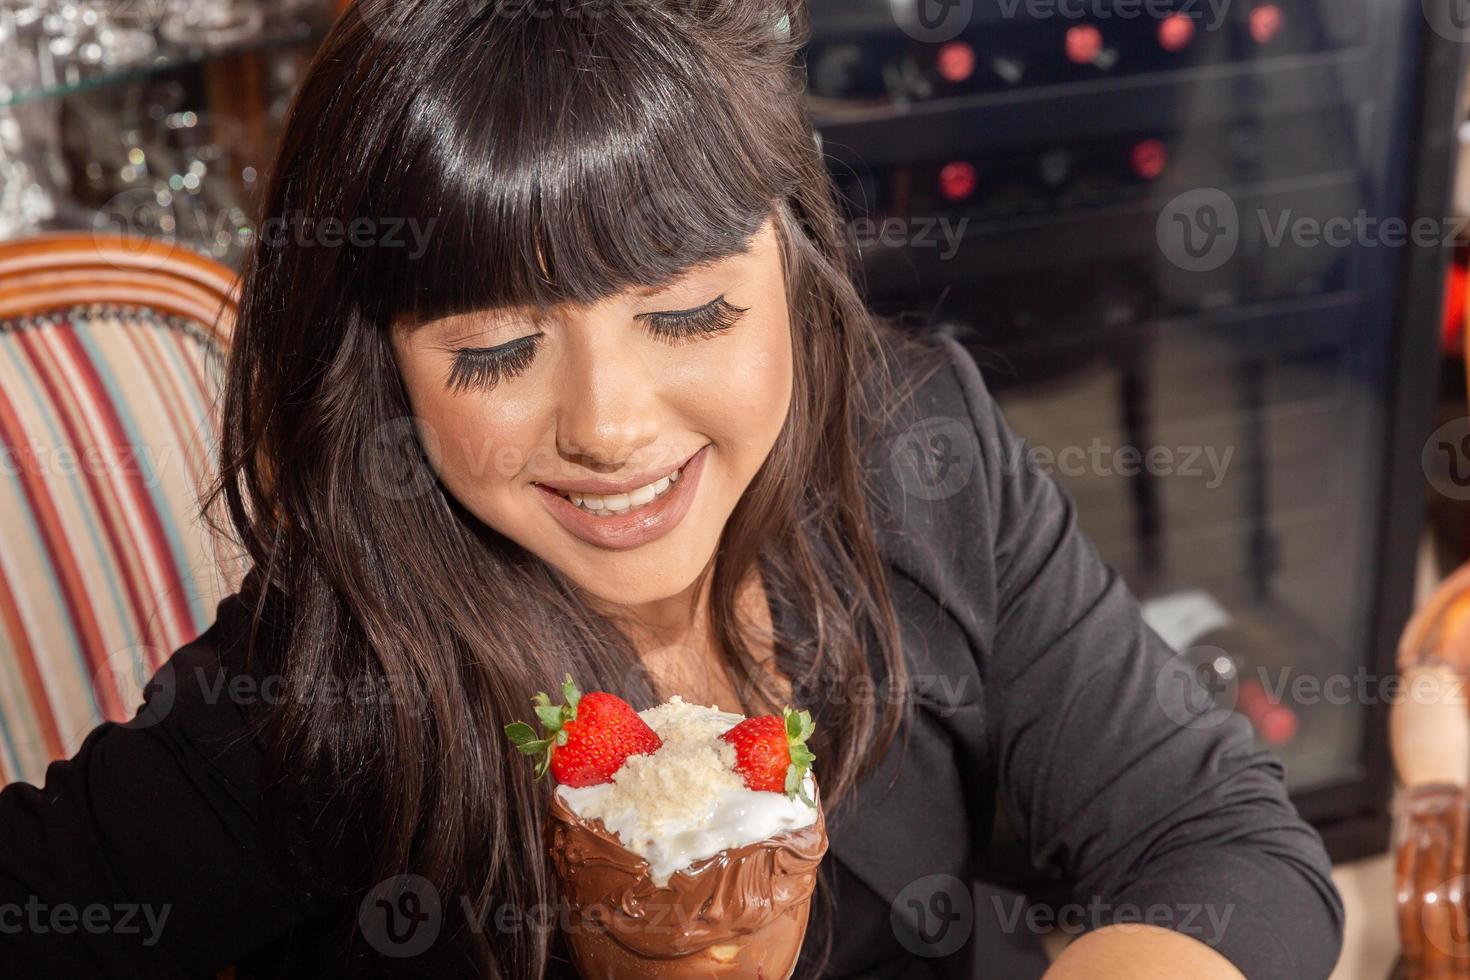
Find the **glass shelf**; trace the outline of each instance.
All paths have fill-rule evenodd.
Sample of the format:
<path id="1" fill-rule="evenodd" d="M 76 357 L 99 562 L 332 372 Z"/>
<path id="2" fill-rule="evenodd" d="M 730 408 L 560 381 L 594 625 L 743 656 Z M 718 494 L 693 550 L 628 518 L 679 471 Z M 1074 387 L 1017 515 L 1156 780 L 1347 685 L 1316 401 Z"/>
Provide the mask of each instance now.
<path id="1" fill-rule="evenodd" d="M 146 61 L 112 69 L 71 61 L 61 61 L 43 53 L 38 67 L 41 78 L 33 84 L 13 86 L 11 80 L 0 78 L 0 109 L 64 96 L 137 80 L 145 77 L 231 56 L 320 41 L 330 24 L 325 18 L 304 18 L 294 23 L 268 25 L 262 33 L 233 44 L 205 46 L 176 44 L 158 35 L 156 52 Z M 26 44 L 28 39 L 22 37 L 9 42 L 13 44 Z"/>

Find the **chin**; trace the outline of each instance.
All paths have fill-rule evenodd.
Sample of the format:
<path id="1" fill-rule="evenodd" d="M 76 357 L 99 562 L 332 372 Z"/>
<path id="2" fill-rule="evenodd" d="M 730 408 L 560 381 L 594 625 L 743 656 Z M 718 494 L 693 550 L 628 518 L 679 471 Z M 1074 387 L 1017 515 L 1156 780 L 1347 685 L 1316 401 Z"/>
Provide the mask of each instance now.
<path id="1" fill-rule="evenodd" d="M 633 552 L 609 553 L 597 564 L 607 569 L 603 573 L 588 567 L 585 562 L 557 566 L 578 588 L 607 603 L 625 606 L 633 606 L 664 600 L 683 594 L 692 587 L 707 562 L 693 560 L 693 556 L 685 556 L 685 560 L 673 563 L 650 555 L 645 558 Z"/>
<path id="2" fill-rule="evenodd" d="M 667 599 L 677 595 L 692 585 L 693 578 L 686 582 L 678 582 L 671 579 L 666 583 L 640 583 L 635 587 L 608 587 L 607 583 L 573 580 L 580 589 L 606 604 L 621 606 L 634 606 Z"/>

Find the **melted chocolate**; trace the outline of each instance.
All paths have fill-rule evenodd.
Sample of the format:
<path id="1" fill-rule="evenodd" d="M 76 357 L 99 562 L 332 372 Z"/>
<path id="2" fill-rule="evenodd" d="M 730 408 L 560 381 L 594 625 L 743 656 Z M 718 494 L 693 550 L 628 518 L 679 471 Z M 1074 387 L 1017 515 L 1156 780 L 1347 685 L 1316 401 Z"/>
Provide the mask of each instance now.
<path id="1" fill-rule="evenodd" d="M 759 978 L 782 980 L 791 974 L 802 946 L 818 867 L 828 845 L 819 795 L 817 820 L 805 827 L 721 852 L 674 873 L 662 888 L 651 880 L 647 861 L 624 847 L 600 820 L 582 820 L 557 793 L 552 793 L 549 847 L 568 908 L 566 937 L 584 980 L 675 980 L 696 977 Z"/>

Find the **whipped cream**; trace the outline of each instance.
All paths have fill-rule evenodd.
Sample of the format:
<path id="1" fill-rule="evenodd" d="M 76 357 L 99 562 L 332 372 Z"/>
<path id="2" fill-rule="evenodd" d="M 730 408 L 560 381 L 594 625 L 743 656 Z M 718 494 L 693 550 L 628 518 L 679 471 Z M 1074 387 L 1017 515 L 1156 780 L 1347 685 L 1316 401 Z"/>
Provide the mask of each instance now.
<path id="1" fill-rule="evenodd" d="M 686 702 L 675 694 L 669 701 L 638 713 L 664 742 L 657 752 L 629 757 L 609 782 L 585 787 L 557 786 L 556 791 L 580 819 L 600 819 L 627 849 L 648 861 L 650 879 L 662 888 L 674 873 L 727 848 L 739 847 L 816 822 L 817 809 L 782 793 L 749 790 L 735 769 L 735 748 L 718 737 L 746 716 Z M 807 796 L 814 799 L 815 787 L 810 770 L 802 777 Z"/>

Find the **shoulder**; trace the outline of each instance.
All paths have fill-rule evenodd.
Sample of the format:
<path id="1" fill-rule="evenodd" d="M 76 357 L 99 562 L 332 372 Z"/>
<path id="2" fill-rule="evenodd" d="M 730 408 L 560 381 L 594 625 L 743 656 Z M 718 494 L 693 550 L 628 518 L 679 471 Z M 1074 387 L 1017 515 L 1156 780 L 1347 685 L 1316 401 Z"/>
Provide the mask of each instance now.
<path id="1" fill-rule="evenodd" d="M 998 479 L 1019 442 L 1004 421 L 974 353 L 954 338 L 943 334 L 906 334 L 889 325 L 882 333 L 881 353 L 865 385 L 864 416 L 868 442 L 864 450 L 870 462 L 876 464 L 878 482 L 899 483 L 895 488 L 923 499 L 948 499 L 967 496 L 967 492 L 993 493 L 999 489 Z M 913 482 L 933 479 L 939 481 L 926 489 Z M 931 456 L 933 468 L 924 462 Z"/>
<path id="2" fill-rule="evenodd" d="M 973 353 L 954 338 L 940 334 L 894 336 L 884 341 L 881 365 L 871 374 L 864 408 L 866 436 L 865 453 L 872 501 L 881 509 L 896 512 L 911 532 L 915 523 L 945 525 L 957 515 L 971 523 L 984 514 L 986 501 L 1000 490 L 1000 480 L 1015 440 L 1006 426 Z"/>
<path id="3" fill-rule="evenodd" d="M 880 333 L 879 353 L 869 380 L 869 393 L 877 411 L 874 416 L 880 427 L 892 430 L 895 423 L 911 422 L 914 418 L 936 413 L 963 414 L 967 412 L 967 398 L 974 395 L 976 386 L 983 392 L 984 385 L 973 357 L 965 347 L 951 337 L 937 333 L 908 333 L 895 326 L 886 325 Z"/>
<path id="4" fill-rule="evenodd" d="M 251 611 L 243 595 L 237 591 L 217 603 L 215 621 L 200 636 L 178 648 L 154 675 L 145 690 L 145 701 L 133 719 L 122 724 L 130 729 L 149 730 L 172 746 L 176 755 L 189 760 L 200 775 L 214 781 L 251 810 L 256 797 L 261 754 L 250 727 L 251 711 L 261 696 L 261 682 L 247 670 L 245 653 L 251 620 Z"/>
<path id="5" fill-rule="evenodd" d="M 934 335 L 893 344 L 885 360 L 890 379 L 873 387 L 885 396 L 868 400 L 868 429 L 863 450 L 867 495 L 877 546 L 889 569 L 914 582 L 941 603 L 984 607 L 993 591 L 995 541 L 1000 499 L 1005 493 L 1006 460 L 1012 450 L 1002 437 L 1005 430 L 973 354 L 948 336 Z"/>

